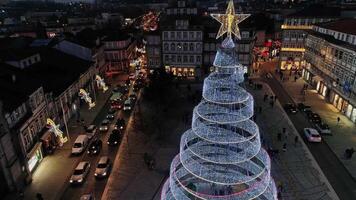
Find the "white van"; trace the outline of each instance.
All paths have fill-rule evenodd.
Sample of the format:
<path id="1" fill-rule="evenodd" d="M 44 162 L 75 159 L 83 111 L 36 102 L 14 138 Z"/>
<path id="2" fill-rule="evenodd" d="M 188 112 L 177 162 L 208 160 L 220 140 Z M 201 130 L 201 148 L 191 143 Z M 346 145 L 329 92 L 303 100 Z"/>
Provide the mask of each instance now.
<path id="1" fill-rule="evenodd" d="M 88 144 L 88 136 L 86 135 L 79 135 L 76 139 L 73 145 L 72 150 L 72 154 L 75 155 L 83 153 L 85 149 Z"/>

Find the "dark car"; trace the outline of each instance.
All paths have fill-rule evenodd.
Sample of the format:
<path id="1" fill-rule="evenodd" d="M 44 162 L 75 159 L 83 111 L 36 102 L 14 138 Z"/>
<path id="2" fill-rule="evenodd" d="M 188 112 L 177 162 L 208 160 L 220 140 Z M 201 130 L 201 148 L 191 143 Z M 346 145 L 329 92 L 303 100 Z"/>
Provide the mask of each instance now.
<path id="1" fill-rule="evenodd" d="M 298 107 L 299 110 L 304 112 L 308 110 L 311 110 L 311 106 L 307 105 L 306 105 L 303 103 L 298 103 L 297 107 Z"/>
<path id="2" fill-rule="evenodd" d="M 119 118 L 115 124 L 114 130 L 115 129 L 123 130 L 125 127 L 125 120 L 123 118 Z"/>
<path id="3" fill-rule="evenodd" d="M 293 114 L 297 113 L 297 109 L 295 105 L 296 104 L 290 103 L 286 103 L 284 107 L 286 111 Z"/>
<path id="4" fill-rule="evenodd" d="M 135 102 L 137 100 L 137 96 L 135 94 L 131 94 L 130 93 L 129 98 L 132 102 Z"/>
<path id="5" fill-rule="evenodd" d="M 99 154 L 102 147 L 102 141 L 100 139 L 96 139 L 92 141 L 90 145 L 88 150 L 88 154 L 93 155 Z"/>
<path id="6" fill-rule="evenodd" d="M 320 116 L 316 113 L 312 113 L 310 114 L 309 115 L 309 120 L 314 123 L 316 124 L 321 123 L 321 119 Z"/>
<path id="7" fill-rule="evenodd" d="M 116 145 L 120 143 L 121 139 L 121 131 L 119 130 L 113 130 L 111 134 L 109 136 L 107 143 L 109 145 Z"/>
<path id="8" fill-rule="evenodd" d="M 106 115 L 106 119 L 110 120 L 110 121 L 114 119 L 115 117 L 116 110 L 114 109 L 110 109 L 108 112 L 107 117 Z"/>

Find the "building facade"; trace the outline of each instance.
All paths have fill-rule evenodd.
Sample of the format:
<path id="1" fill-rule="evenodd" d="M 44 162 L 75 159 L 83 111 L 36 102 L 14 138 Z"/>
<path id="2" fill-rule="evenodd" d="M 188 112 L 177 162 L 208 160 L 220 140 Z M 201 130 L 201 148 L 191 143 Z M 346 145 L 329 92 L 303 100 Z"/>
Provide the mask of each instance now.
<path id="1" fill-rule="evenodd" d="M 162 66 L 161 59 L 162 61 L 161 52 L 161 36 L 159 31 L 153 31 L 155 32 L 151 32 L 146 35 L 146 39 L 147 43 L 146 44 L 147 64 L 148 69 L 153 70 L 161 67 Z"/>
<path id="2" fill-rule="evenodd" d="M 280 55 L 280 60 L 279 65 L 281 70 L 296 70 L 302 68 L 305 64 L 304 57 L 305 49 L 304 45 L 308 34 L 308 30 L 311 30 L 313 24 L 325 22 L 334 20 L 339 17 L 339 12 L 337 8 L 311 7 L 305 9 L 289 15 L 285 18 L 283 24 L 281 25 L 282 33 L 282 43 Z"/>
<path id="3" fill-rule="evenodd" d="M 313 26 L 313 30 L 308 35 L 305 46 L 306 51 L 305 54 L 306 66 L 303 72 L 303 77 L 314 86 L 318 93 L 324 97 L 326 101 L 334 105 L 337 109 L 348 117 L 352 121 L 356 123 L 356 29 L 353 28 L 356 26 L 356 19 L 345 19 Z"/>

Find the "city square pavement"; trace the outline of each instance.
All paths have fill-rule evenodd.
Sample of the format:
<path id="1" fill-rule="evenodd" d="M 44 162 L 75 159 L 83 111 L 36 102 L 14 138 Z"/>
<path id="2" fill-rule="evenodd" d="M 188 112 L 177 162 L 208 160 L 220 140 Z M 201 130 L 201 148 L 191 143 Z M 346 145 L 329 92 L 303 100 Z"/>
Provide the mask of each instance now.
<path id="1" fill-rule="evenodd" d="M 356 124 L 349 119 L 335 108 L 332 104 L 328 103 L 324 100 L 324 97 L 317 93 L 318 92 L 309 86 L 309 88 L 306 92 L 305 96 L 300 93 L 303 87 L 306 82 L 301 78 L 297 79 L 297 81 L 294 81 L 294 74 L 292 77 L 284 81 L 281 81 L 277 78 L 285 89 L 293 99 L 296 104 L 302 102 L 306 104 L 311 106 L 313 111 L 317 113 L 321 116 L 322 120 L 328 124 L 332 132 L 332 136 L 324 136 L 323 138 L 324 140 L 346 168 L 354 179 L 356 179 L 356 157 L 354 156 L 350 159 L 345 159 L 344 154 L 346 148 L 356 148 Z M 337 123 L 338 116 L 341 119 L 339 123 Z"/>
<path id="2" fill-rule="evenodd" d="M 173 92 L 179 97 L 172 96 L 169 101 L 169 105 L 155 106 L 145 101 L 145 99 L 136 107 L 134 120 L 129 123 L 135 123 L 134 128 L 130 130 L 126 133 L 116 158 L 113 170 L 101 200 L 115 199 L 140 200 L 156 200 L 160 199 L 161 186 L 168 177 L 170 164 L 174 156 L 178 154 L 180 137 L 184 131 L 190 128 L 192 108 L 198 103 L 186 98 L 196 90 L 200 90 L 201 95 L 202 84 L 197 84 L 192 87 L 192 92 L 189 93 L 185 87 L 175 88 Z M 248 89 L 254 96 L 256 105 L 262 107 L 262 113 L 257 114 L 256 120 L 259 126 L 263 139 L 264 146 L 279 150 L 279 154 L 272 158 L 272 175 L 277 183 L 282 189 L 282 199 L 309 199 L 335 200 L 339 199 L 322 172 L 302 140 L 300 139 L 296 146 L 294 146 L 294 137 L 297 133 L 293 125 L 279 103 L 277 102 L 272 109 L 268 103 L 263 102 L 263 96 L 266 92 L 272 96 L 272 90 L 265 84 L 263 84 L 263 90 L 256 90 Z M 160 137 L 155 137 L 153 133 L 147 134 L 145 131 L 148 125 L 140 122 L 139 118 L 150 118 L 158 122 L 154 131 Z M 149 153 L 156 159 L 156 168 L 150 171 L 144 163 L 143 158 L 143 153 Z M 288 137 L 283 136 L 283 141 L 277 141 L 277 132 L 282 130 L 283 126 L 287 129 Z M 282 152 L 282 146 L 285 142 L 287 145 L 287 152 Z"/>
<path id="3" fill-rule="evenodd" d="M 30 199 L 28 200 L 36 199 L 36 194 L 40 192 L 45 200 L 59 199 L 64 191 L 66 183 L 73 171 L 77 163 L 76 161 L 81 157 L 71 157 L 71 148 L 76 137 L 84 131 L 83 127 L 78 123 L 75 116 L 68 121 L 68 131 L 71 139 L 61 147 L 55 150 L 54 154 L 46 156 L 42 161 L 33 174 L 31 183 L 26 186 L 24 193 L 24 199 Z M 100 91 L 97 92 L 96 101 L 96 106 L 90 110 L 88 110 L 88 104 L 83 103 L 80 109 L 80 116 L 87 125 L 93 122 L 95 118 L 107 101 L 111 94 L 111 89 L 104 94 Z M 6 200 L 18 199 L 18 194 L 11 194 L 5 197 Z M 119 78 L 114 81 L 120 81 Z M 62 131 L 66 134 L 65 130 Z"/>

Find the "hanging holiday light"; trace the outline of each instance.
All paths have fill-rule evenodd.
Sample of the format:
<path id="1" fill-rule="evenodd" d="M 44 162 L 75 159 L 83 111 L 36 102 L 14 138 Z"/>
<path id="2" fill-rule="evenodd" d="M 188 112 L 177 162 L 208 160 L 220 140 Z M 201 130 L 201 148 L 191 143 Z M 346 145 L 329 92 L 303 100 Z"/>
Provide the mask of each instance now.
<path id="1" fill-rule="evenodd" d="M 59 143 L 60 147 L 61 146 L 66 142 L 68 141 L 68 138 L 63 136 L 63 132 L 59 129 L 59 125 L 56 125 L 54 121 L 52 120 L 53 119 L 47 118 L 47 125 L 50 129 L 51 133 L 52 131 L 56 136 L 57 137 L 58 137 L 60 142 Z"/>
<path id="2" fill-rule="evenodd" d="M 108 89 L 108 87 L 104 81 L 105 80 L 98 75 L 97 74 L 95 79 L 98 87 L 99 88 L 103 90 L 103 92 L 106 92 Z"/>
<path id="3" fill-rule="evenodd" d="M 89 95 L 84 89 L 80 89 L 79 94 L 79 95 L 81 98 L 82 99 L 87 103 L 88 103 L 89 107 L 89 109 L 93 108 L 95 106 L 95 102 L 92 102 L 92 99 Z"/>

